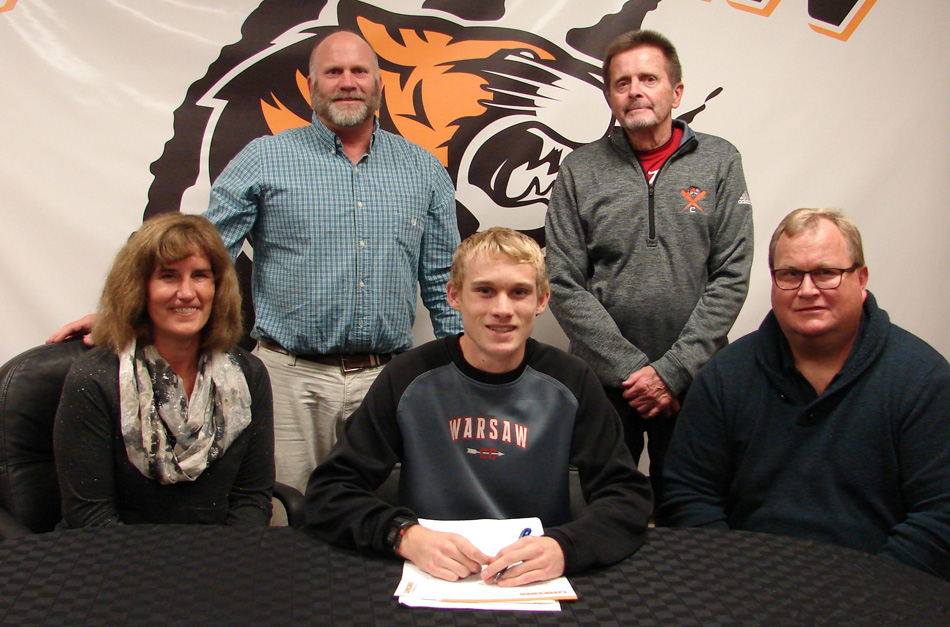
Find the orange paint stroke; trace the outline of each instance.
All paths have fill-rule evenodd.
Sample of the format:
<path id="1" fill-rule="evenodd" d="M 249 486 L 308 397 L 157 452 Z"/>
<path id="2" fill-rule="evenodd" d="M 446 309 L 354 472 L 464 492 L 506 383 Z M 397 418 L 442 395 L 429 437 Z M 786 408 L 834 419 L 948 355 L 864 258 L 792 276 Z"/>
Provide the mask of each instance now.
<path id="1" fill-rule="evenodd" d="M 731 6 L 738 9 L 766 17 L 770 16 L 781 0 L 769 0 L 765 6 L 752 6 L 732 1 L 734 0 L 727 0 L 727 3 Z"/>
<path id="2" fill-rule="evenodd" d="M 263 100 L 260 101 L 263 117 L 272 134 L 276 134 L 285 130 L 306 126 L 312 122 L 308 119 L 303 119 L 288 108 L 271 93 L 275 106 Z M 306 77 L 298 70 L 296 74 L 297 86 L 305 100 L 309 102 L 309 94 Z"/>
<path id="3" fill-rule="evenodd" d="M 503 40 L 467 40 L 453 41 L 449 34 L 432 31 L 419 32 L 411 29 L 400 29 L 401 42 L 397 42 L 389 34 L 385 26 L 359 17 L 358 24 L 363 35 L 381 58 L 404 69 L 398 72 L 381 71 L 386 97 L 386 105 L 399 134 L 431 151 L 444 165 L 448 164 L 448 143 L 458 129 L 457 121 L 463 118 L 477 116 L 487 111 L 482 101 L 490 101 L 494 95 L 486 89 L 487 81 L 478 75 L 451 71 L 457 62 L 476 59 L 484 59 L 501 50 L 530 50 L 543 59 L 554 59 L 553 55 L 542 49 L 524 42 Z M 418 92 L 423 111 L 417 110 L 415 97 Z"/>
<path id="4" fill-rule="evenodd" d="M 809 25 L 813 30 L 821 34 L 843 41 L 847 41 L 860 24 L 871 8 L 875 4 L 876 0 L 865 0 L 864 4 L 860 7 L 854 17 L 843 31 L 839 33 L 829 29 L 812 24 Z"/>
<path id="5" fill-rule="evenodd" d="M 7 0 L 2 4 L 0 4 L 0 13 L 12 10 L 16 4 L 18 0 Z"/>

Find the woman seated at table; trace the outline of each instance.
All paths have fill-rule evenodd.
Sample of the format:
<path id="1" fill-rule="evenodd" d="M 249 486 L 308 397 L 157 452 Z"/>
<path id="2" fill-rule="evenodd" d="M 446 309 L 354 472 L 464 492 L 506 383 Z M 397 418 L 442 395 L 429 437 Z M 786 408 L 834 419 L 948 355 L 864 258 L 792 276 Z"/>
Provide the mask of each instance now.
<path id="1" fill-rule="evenodd" d="M 97 346 L 77 360 L 68 373 L 54 427 L 54 445 L 64 521 L 70 527 L 140 523 L 269 524 L 274 476 L 273 423 L 270 381 L 263 363 L 235 344 L 242 333 L 239 290 L 235 270 L 214 226 L 201 216 L 167 213 L 146 221 L 117 255 L 105 285 L 91 334 Z"/>

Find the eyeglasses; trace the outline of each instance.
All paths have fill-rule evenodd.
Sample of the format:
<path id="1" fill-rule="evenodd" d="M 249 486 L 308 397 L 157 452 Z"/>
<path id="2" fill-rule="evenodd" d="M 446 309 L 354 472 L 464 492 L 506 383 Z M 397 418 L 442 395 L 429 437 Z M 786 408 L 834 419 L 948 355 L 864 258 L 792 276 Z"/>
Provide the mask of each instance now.
<path id="1" fill-rule="evenodd" d="M 815 287 L 821 290 L 831 290 L 839 288 L 844 273 L 854 271 L 860 266 L 856 264 L 847 269 L 835 268 L 818 268 L 807 271 L 792 269 L 784 269 L 772 270 L 773 281 L 776 287 L 783 290 L 794 290 L 800 288 L 803 282 L 805 275 L 809 275 Z"/>

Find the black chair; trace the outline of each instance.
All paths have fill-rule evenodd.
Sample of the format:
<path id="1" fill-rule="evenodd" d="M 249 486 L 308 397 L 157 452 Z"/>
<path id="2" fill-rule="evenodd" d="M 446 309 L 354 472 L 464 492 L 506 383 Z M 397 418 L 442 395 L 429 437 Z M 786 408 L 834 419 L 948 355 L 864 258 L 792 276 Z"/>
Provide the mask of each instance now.
<path id="1" fill-rule="evenodd" d="M 61 519 L 61 503 L 53 453 L 53 424 L 64 380 L 73 361 L 89 349 L 79 338 L 61 343 L 38 346 L 13 358 L 0 368 L 0 538 L 5 538 L 51 531 Z M 295 488 L 275 483 L 274 495 L 287 511 L 288 525 L 304 526 L 303 497 Z"/>

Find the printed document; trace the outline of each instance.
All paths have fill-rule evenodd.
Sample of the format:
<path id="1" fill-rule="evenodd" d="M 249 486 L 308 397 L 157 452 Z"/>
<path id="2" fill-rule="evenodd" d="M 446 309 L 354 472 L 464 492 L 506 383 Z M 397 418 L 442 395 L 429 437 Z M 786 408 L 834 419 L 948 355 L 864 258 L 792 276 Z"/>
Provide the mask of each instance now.
<path id="1" fill-rule="evenodd" d="M 477 573 L 457 582 L 449 582 L 429 575 L 407 560 L 404 565 L 402 579 L 395 593 L 403 604 L 415 607 L 445 607 L 475 609 L 541 611 L 559 611 L 561 600 L 576 600 L 577 596 L 568 580 L 563 576 L 547 581 L 515 587 L 502 587 L 482 581 Z M 420 519 L 420 524 L 430 529 L 456 533 L 465 537 L 487 555 L 495 555 L 503 548 L 515 542 L 523 533 L 530 529 L 530 535 L 543 535 L 543 528 L 539 518 L 523 518 L 502 520 L 490 519 L 459 521 L 443 521 Z"/>

